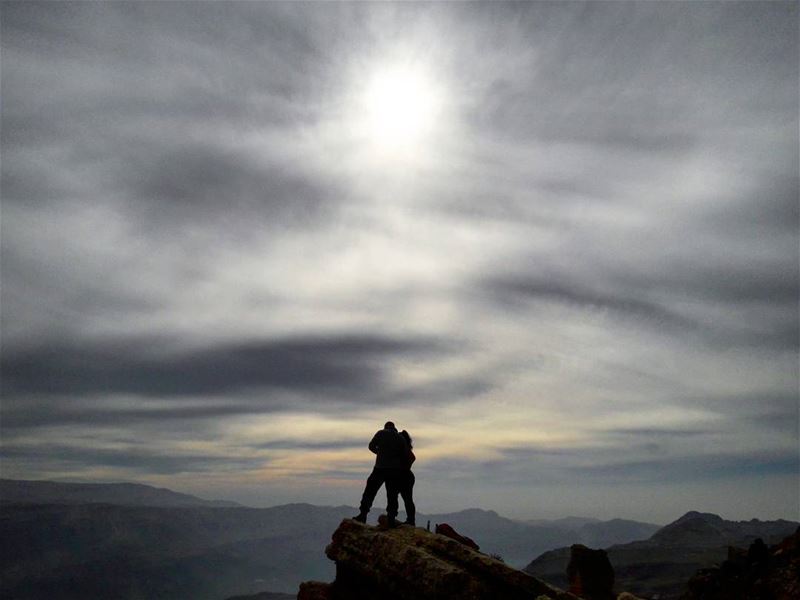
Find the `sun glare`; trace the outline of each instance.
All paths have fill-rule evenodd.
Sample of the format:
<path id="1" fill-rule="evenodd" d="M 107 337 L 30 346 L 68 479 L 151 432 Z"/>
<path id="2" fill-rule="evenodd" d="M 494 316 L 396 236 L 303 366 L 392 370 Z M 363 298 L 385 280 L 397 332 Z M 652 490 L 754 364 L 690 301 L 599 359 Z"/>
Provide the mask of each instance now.
<path id="1" fill-rule="evenodd" d="M 423 69 L 403 66 L 376 70 L 365 86 L 361 104 L 360 118 L 366 135 L 375 146 L 382 151 L 392 153 L 414 151 L 420 148 L 429 138 L 433 132 L 441 107 L 441 95 L 436 85 L 427 75 Z"/>

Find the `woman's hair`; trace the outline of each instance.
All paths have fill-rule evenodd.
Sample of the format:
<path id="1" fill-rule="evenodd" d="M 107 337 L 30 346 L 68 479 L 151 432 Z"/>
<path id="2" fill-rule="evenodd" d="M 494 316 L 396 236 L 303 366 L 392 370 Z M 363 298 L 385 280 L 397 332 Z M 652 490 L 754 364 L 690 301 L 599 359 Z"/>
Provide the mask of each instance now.
<path id="1" fill-rule="evenodd" d="M 406 430 L 401 430 L 400 434 L 406 441 L 410 449 L 413 448 L 412 439 L 409 434 Z"/>

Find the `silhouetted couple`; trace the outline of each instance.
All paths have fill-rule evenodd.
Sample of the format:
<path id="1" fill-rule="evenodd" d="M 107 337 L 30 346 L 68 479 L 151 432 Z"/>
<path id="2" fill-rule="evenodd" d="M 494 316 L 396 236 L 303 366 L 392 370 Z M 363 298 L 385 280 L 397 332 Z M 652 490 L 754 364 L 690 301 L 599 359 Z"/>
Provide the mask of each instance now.
<path id="1" fill-rule="evenodd" d="M 392 421 L 385 424 L 383 429 L 374 435 L 368 446 L 371 451 L 377 455 L 374 468 L 367 480 L 361 501 L 359 514 L 352 518 L 365 524 L 369 511 L 376 495 L 382 485 L 386 485 L 388 523 L 390 527 L 395 526 L 398 512 L 398 494 L 402 497 L 407 515 L 406 524 L 415 525 L 415 506 L 413 500 L 413 489 L 415 478 L 411 468 L 415 458 L 412 448 L 412 440 L 407 431 L 398 432 Z"/>

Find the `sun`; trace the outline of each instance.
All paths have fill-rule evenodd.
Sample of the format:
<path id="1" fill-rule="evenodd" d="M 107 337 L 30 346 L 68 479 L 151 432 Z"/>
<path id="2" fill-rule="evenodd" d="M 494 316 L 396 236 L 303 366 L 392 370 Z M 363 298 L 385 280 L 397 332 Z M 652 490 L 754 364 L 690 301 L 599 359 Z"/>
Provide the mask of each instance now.
<path id="1" fill-rule="evenodd" d="M 421 149 L 434 133 L 442 108 L 442 95 L 436 83 L 421 66 L 409 65 L 396 65 L 376 69 L 366 81 L 359 106 L 361 124 L 363 133 L 377 150 L 391 154 L 409 153 Z"/>

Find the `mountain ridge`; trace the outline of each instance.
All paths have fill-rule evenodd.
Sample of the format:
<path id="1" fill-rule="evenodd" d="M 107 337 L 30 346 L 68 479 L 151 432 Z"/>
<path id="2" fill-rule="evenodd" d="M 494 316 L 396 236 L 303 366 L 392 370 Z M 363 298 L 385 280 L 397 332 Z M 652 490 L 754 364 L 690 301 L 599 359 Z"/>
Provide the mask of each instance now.
<path id="1" fill-rule="evenodd" d="M 769 544 L 777 543 L 794 532 L 799 523 L 782 519 L 767 521 L 752 519 L 748 521 L 729 521 L 713 513 L 689 511 L 682 516 L 658 530 L 646 539 L 606 547 L 609 559 L 614 568 L 618 587 L 645 598 L 658 596 L 663 600 L 677 599 L 685 589 L 686 583 L 698 570 L 718 564 L 726 559 L 729 546 L 747 547 L 759 537 Z M 562 547 L 545 552 L 533 560 L 524 570 L 556 586 L 564 586 L 566 582 L 566 568 L 570 555 L 570 547 Z"/>
<path id="2" fill-rule="evenodd" d="M 143 484 L 126 482 L 106 483 L 74 483 L 45 480 L 21 480 L 0 478 L 0 503 L 70 504 L 103 503 L 122 505 L 141 505 L 171 507 L 195 506 L 218 507 L 243 507 L 239 503 L 221 500 L 207 500 L 188 494 L 178 492 L 168 489 Z"/>
<path id="3" fill-rule="evenodd" d="M 211 600 L 269 589 L 276 593 L 293 593 L 301 580 L 331 580 L 333 567 L 320 552 L 338 523 L 356 513 L 356 509 L 345 505 L 326 507 L 300 502 L 265 508 L 226 506 L 199 499 L 200 505 L 184 505 L 195 497 L 178 494 L 178 505 L 152 506 L 153 496 L 126 497 L 127 504 L 76 502 L 76 497 L 88 500 L 109 499 L 101 493 L 95 498 L 89 491 L 107 492 L 106 484 L 68 484 L 83 487 L 84 493 L 68 498 L 65 504 L 53 504 L 53 494 L 32 495 L 11 498 L 3 496 L 0 502 L 0 537 L 8 541 L 0 551 L 0 597 L 66 599 L 93 597 L 125 597 L 125 593 L 146 589 L 145 597 L 188 598 Z M 756 520 L 729 523 L 717 515 L 690 511 L 665 527 L 621 519 L 606 521 L 572 517 L 536 525 L 503 517 L 493 510 L 471 508 L 456 512 L 435 514 L 417 513 L 419 525 L 447 523 L 463 534 L 476 540 L 487 554 L 500 555 L 509 566 L 530 566 L 532 556 L 546 556 L 550 550 L 578 543 L 594 547 L 609 547 L 612 562 L 617 551 L 624 557 L 618 575 L 623 581 L 629 564 L 647 564 L 673 553 L 707 531 L 717 540 L 741 529 L 747 539 L 776 523 L 774 531 L 784 531 L 792 521 L 764 522 Z M 718 550 L 716 544 L 697 543 L 692 546 L 689 559 L 681 568 L 691 576 L 701 562 Z M 173 502 L 177 499 L 162 489 L 161 501 Z M 373 524 L 381 510 L 377 506 L 368 519 Z"/>
<path id="4" fill-rule="evenodd" d="M 277 593 L 295 592 L 300 581 L 312 579 L 331 580 L 333 566 L 321 553 L 338 523 L 358 512 L 352 506 L 322 507 L 300 502 L 267 508 L 212 506 L 154 506 L 129 504 L 95 503 L 35 504 L 29 494 L 27 503 L 0 502 L 0 537 L 8 541 L 0 550 L 0 597 L 60 599 L 95 597 L 125 597 L 125 593 L 147 588 L 145 597 L 184 598 L 210 600 L 267 589 Z M 575 532 L 559 526 L 530 526 L 501 516 L 495 511 L 475 508 L 453 513 L 418 514 L 418 524 L 448 523 L 459 531 L 476 539 L 487 553 L 500 555 L 510 565 L 525 566 L 533 556 L 550 548 L 580 541 Z M 382 510 L 378 507 L 369 514 L 373 524 Z M 51 503 L 51 495 L 38 498 Z"/>

